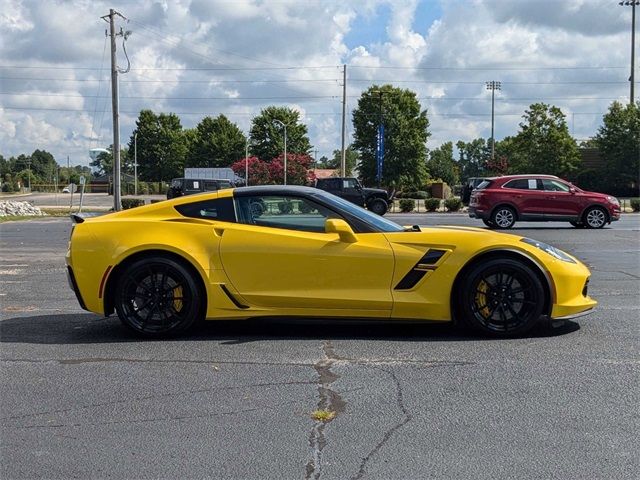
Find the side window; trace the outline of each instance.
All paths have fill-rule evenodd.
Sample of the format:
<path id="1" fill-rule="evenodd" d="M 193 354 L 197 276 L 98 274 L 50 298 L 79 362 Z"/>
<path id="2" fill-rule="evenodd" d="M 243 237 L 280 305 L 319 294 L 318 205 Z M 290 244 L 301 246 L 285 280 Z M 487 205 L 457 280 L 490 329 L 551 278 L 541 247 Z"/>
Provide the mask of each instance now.
<path id="1" fill-rule="evenodd" d="M 231 197 L 230 197 L 188 203 L 175 206 L 175 208 L 182 216 L 194 218 L 199 218 L 223 221 L 228 222 L 236 222 L 235 213 L 233 201 Z"/>
<path id="2" fill-rule="evenodd" d="M 519 189 L 528 190 L 529 188 L 529 180 L 525 179 L 515 179 L 508 182 L 504 185 L 504 188 L 513 189 Z M 534 190 L 535 188 L 535 180 L 533 180 L 534 184 Z"/>
<path id="3" fill-rule="evenodd" d="M 217 181 L 207 180 L 203 180 L 204 186 L 204 190 L 207 191 L 217 191 L 218 189 L 218 185 Z"/>
<path id="4" fill-rule="evenodd" d="M 563 183 L 555 180 L 543 179 L 542 182 L 545 191 L 569 192 L 569 187 Z"/>
<path id="5" fill-rule="evenodd" d="M 325 189 L 331 191 L 339 190 L 342 188 L 341 183 L 339 179 L 327 179 L 325 182 Z"/>
<path id="6" fill-rule="evenodd" d="M 185 190 L 190 191 L 201 191 L 202 189 L 202 181 L 200 180 L 185 180 Z"/>
<path id="7" fill-rule="evenodd" d="M 256 195 L 258 196 L 237 197 L 235 200 L 239 223 L 268 227 L 321 233 L 325 231 L 325 222 L 327 218 L 343 218 L 331 210 L 307 198 L 279 195 Z"/>
<path id="8" fill-rule="evenodd" d="M 356 187 L 356 183 L 355 179 L 351 179 L 353 178 L 349 179 L 343 179 L 343 188 L 346 189 L 355 189 Z"/>

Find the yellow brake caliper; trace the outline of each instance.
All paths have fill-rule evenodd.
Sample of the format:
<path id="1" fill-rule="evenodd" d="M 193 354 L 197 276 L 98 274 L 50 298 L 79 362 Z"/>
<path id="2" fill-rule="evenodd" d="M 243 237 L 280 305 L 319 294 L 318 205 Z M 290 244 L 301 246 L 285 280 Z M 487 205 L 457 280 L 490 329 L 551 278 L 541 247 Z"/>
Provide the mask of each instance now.
<path id="1" fill-rule="evenodd" d="M 173 301 L 173 305 L 176 312 L 180 312 L 183 306 L 183 299 L 182 301 L 183 290 L 181 286 L 177 286 L 172 290 L 174 300 Z"/>
<path id="2" fill-rule="evenodd" d="M 475 302 L 477 307 L 479 311 L 485 318 L 489 316 L 490 312 L 488 302 L 489 300 L 487 294 L 489 290 L 489 286 L 486 281 L 482 280 L 478 285 L 475 297 Z"/>

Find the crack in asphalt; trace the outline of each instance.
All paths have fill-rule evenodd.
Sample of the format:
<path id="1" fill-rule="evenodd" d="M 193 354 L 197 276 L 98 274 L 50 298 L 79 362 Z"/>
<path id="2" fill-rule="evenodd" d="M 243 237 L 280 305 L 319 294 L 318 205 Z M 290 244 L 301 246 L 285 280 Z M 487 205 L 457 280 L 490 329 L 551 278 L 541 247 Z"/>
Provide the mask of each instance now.
<path id="1" fill-rule="evenodd" d="M 316 384 L 316 381 L 292 381 L 288 382 L 278 382 L 231 386 L 199 389 L 170 393 L 151 395 L 122 400 L 111 401 L 78 406 L 65 409 L 53 410 L 5 417 L 1 417 L 0 420 L 16 420 L 46 415 L 61 414 L 69 413 L 75 411 L 132 403 L 155 399 L 169 398 L 184 395 L 189 395 L 219 391 L 226 391 L 240 389 L 256 388 L 276 386 L 301 385 Z"/>
<path id="2" fill-rule="evenodd" d="M 346 407 L 346 403 L 338 393 L 330 388 L 330 385 L 341 377 L 330 369 L 341 358 L 336 355 L 331 341 L 325 340 L 322 345 L 322 349 L 325 357 L 313 365 L 318 375 L 318 382 L 317 380 L 319 398 L 317 406 L 317 410 L 328 410 L 336 413 L 336 416 L 344 411 Z M 322 472 L 322 451 L 326 445 L 325 428 L 335 417 L 326 421 L 316 420 L 311 431 L 309 436 L 310 458 L 307 463 L 305 469 L 305 480 L 318 480 Z"/>
<path id="3" fill-rule="evenodd" d="M 403 415 L 403 419 L 385 432 L 381 441 L 377 443 L 374 447 L 363 459 L 356 474 L 351 477 L 351 480 L 358 480 L 365 476 L 367 464 L 371 459 L 388 441 L 392 437 L 394 433 L 408 423 L 412 418 L 404 403 L 403 392 L 402 387 L 400 382 L 394 373 L 379 366 L 373 368 L 375 368 L 388 374 L 392 379 L 396 388 L 396 401 L 399 408 Z"/>
<path id="4" fill-rule="evenodd" d="M 133 424 L 177 421 L 194 419 L 211 418 L 228 415 L 232 415 L 263 410 L 274 410 L 280 407 L 302 402 L 299 400 L 290 400 L 292 401 L 283 402 L 273 405 L 268 405 L 224 412 L 212 413 L 197 415 L 172 416 L 162 418 L 158 417 L 154 417 L 146 419 L 132 420 L 124 420 L 89 423 L 56 424 L 15 427 L 16 430 L 56 428 L 96 426 L 122 424 Z"/>

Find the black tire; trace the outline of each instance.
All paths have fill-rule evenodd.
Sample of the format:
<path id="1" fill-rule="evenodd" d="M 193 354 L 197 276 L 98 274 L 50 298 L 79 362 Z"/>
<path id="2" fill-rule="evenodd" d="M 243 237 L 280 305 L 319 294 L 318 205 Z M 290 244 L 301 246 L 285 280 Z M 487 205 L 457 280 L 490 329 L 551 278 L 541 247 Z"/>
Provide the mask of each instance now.
<path id="1" fill-rule="evenodd" d="M 494 227 L 492 228 L 503 229 L 507 229 L 512 228 L 516 221 L 516 213 L 513 208 L 507 206 L 503 206 L 495 209 L 492 214 L 490 220 Z"/>
<path id="2" fill-rule="evenodd" d="M 387 202 L 382 199 L 375 199 L 368 204 L 368 209 L 374 213 L 378 215 L 383 216 L 388 210 L 388 206 Z"/>
<path id="3" fill-rule="evenodd" d="M 581 222 L 570 221 L 569 223 L 574 227 L 577 228 L 582 229 L 580 228 L 585 228 L 585 224 Z"/>
<path id="4" fill-rule="evenodd" d="M 185 331 L 204 317 L 204 293 L 191 270 L 181 263 L 170 258 L 162 257 L 154 257 L 137 260 L 126 268 L 119 277 L 114 302 L 117 315 L 123 323 L 137 333 L 150 337 L 165 336 Z"/>
<path id="5" fill-rule="evenodd" d="M 602 228 L 606 225 L 608 221 L 608 217 L 607 213 L 603 208 L 597 207 L 591 207 L 586 210 L 583 216 L 583 222 L 586 228 L 593 229 L 598 229 Z"/>
<path id="6" fill-rule="evenodd" d="M 474 330 L 498 337 L 510 337 L 524 334 L 536 324 L 541 317 L 545 303 L 545 290 L 539 278 L 531 268 L 522 262 L 508 258 L 494 258 L 478 263 L 468 271 L 456 292 L 459 298 L 454 298 L 453 305 L 459 305 L 458 313 L 466 324 Z"/>
<path id="7" fill-rule="evenodd" d="M 486 226 L 492 229 L 496 228 L 494 223 L 487 219 L 482 219 L 482 221 L 485 225 Z"/>

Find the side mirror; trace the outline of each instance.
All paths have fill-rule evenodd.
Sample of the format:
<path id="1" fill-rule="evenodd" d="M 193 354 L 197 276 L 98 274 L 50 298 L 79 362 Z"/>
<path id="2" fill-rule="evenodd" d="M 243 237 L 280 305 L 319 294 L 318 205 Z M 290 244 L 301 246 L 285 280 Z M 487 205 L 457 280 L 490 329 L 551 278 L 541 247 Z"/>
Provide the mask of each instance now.
<path id="1" fill-rule="evenodd" d="M 348 243 L 353 243 L 357 242 L 357 238 L 348 223 L 341 219 L 330 218 L 325 221 L 325 233 L 337 233 L 339 236 L 341 241 Z"/>
<path id="2" fill-rule="evenodd" d="M 571 186 L 569 189 L 569 191 L 571 194 L 575 194 L 577 191 L 575 187 Z"/>

